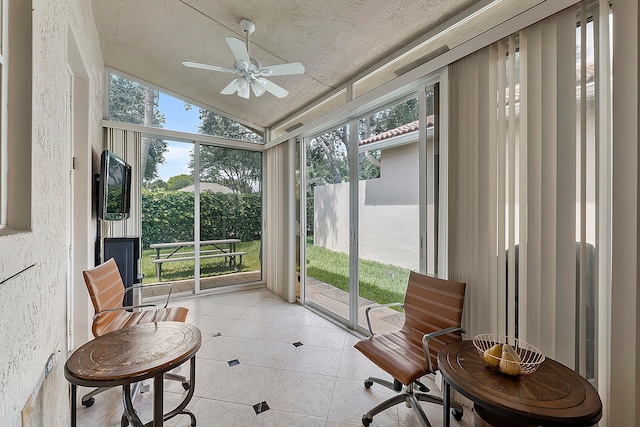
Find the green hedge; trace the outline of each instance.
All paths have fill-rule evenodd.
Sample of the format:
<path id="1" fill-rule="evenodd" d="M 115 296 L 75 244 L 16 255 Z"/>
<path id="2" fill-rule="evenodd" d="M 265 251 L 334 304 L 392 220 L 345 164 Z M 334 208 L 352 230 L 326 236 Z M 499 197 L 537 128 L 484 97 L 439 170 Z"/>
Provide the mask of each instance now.
<path id="1" fill-rule="evenodd" d="M 200 194 L 200 240 L 210 240 L 230 238 L 237 238 L 243 241 L 260 240 L 261 232 L 261 194 L 225 194 L 206 191 Z M 194 240 L 194 193 L 189 192 L 154 190 L 142 190 L 142 243 L 144 248 L 148 248 L 150 244 Z"/>

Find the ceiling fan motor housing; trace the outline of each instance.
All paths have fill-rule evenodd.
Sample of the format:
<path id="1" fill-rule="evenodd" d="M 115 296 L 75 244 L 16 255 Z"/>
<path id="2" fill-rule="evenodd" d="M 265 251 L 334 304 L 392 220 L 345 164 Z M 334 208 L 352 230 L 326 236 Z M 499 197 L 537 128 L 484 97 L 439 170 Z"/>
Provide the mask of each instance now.
<path id="1" fill-rule="evenodd" d="M 248 34 L 252 34 L 255 30 L 255 26 L 253 22 L 247 19 L 242 19 L 241 22 L 241 27 L 244 32 Z"/>

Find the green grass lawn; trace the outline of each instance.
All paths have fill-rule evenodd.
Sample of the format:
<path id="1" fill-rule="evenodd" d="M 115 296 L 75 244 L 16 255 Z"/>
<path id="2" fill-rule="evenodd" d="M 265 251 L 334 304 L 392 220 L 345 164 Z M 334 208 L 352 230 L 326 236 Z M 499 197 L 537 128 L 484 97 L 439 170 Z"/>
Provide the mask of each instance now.
<path id="1" fill-rule="evenodd" d="M 188 279 L 193 279 L 194 275 L 194 260 L 189 261 L 167 262 L 162 264 L 162 281 L 172 281 Z M 261 269 L 260 256 L 260 241 L 249 241 L 236 244 L 236 252 L 248 252 L 243 256 L 241 269 L 239 266 L 239 271 L 252 271 Z M 219 275 L 228 274 L 234 272 L 233 266 L 225 265 L 224 258 L 216 258 L 202 259 L 200 265 L 200 271 L 201 277 L 209 277 Z M 156 249 L 147 249 L 142 251 L 142 262 L 143 284 L 158 282 L 156 271 L 156 265 L 151 262 L 153 258 L 150 256 L 156 254 Z M 193 247 L 188 247 L 182 249 L 172 256 L 179 257 L 180 252 L 193 252 Z M 213 246 L 202 246 L 200 250 L 215 249 Z"/>
<path id="2" fill-rule="evenodd" d="M 403 301 L 410 270 L 395 266 L 366 260 L 360 260 L 359 275 L 359 296 L 381 304 Z M 349 260 L 346 254 L 314 246 L 311 241 L 307 246 L 307 275 L 348 292 L 349 282 Z M 194 278 L 194 261 L 175 262 L 163 263 L 162 270 L 162 281 L 174 281 Z M 260 256 L 260 241 L 240 242 L 236 246 L 236 251 L 248 252 L 243 258 L 243 263 L 240 271 L 252 271 L 261 269 Z M 200 267 L 202 277 L 208 277 L 232 273 L 234 267 L 224 264 L 224 258 L 202 259 Z M 142 254 L 142 263 L 143 283 L 157 283 L 157 278 L 155 266 L 151 261 L 156 253 L 155 249 L 145 249 Z M 193 252 L 193 247 L 182 249 L 173 256 L 178 257 L 180 252 Z M 200 250 L 214 249 L 213 247 L 203 246 Z"/>
<path id="3" fill-rule="evenodd" d="M 409 273 L 408 269 L 386 264 L 361 259 L 359 263 L 359 293 L 360 297 L 382 304 L 394 302 L 403 302 L 406 290 Z M 307 243 L 307 275 L 345 291 L 349 291 L 349 260 L 347 254 L 332 251 Z"/>

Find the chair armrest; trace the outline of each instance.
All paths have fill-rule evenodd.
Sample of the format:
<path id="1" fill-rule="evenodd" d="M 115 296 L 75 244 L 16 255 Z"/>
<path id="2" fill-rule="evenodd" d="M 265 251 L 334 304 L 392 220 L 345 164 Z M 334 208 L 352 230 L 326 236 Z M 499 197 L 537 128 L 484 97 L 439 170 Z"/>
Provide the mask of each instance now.
<path id="1" fill-rule="evenodd" d="M 123 307 L 119 307 L 108 309 L 103 310 L 94 314 L 93 319 L 94 320 L 101 316 L 103 314 L 108 312 L 119 311 L 132 310 L 130 309 L 149 307 L 153 307 L 155 312 L 154 315 L 154 319 L 157 314 L 158 308 L 155 304 L 143 304 L 141 305 L 129 306 Z"/>
<path id="2" fill-rule="evenodd" d="M 404 307 L 404 303 L 390 303 L 386 304 L 377 304 L 374 306 L 370 306 L 365 309 L 365 314 L 369 331 L 372 336 L 375 335 L 372 328 L 372 324 L 371 323 L 369 314 L 370 310 L 375 309 L 386 307 L 388 307 L 399 306 Z"/>
<path id="3" fill-rule="evenodd" d="M 148 288 L 158 286 L 168 286 L 169 288 L 169 292 L 163 308 L 166 308 L 168 305 L 172 291 L 172 283 L 168 283 L 164 282 L 166 283 L 147 284 L 143 285 L 134 285 L 127 287 L 124 288 L 125 292 L 125 294 L 130 290 L 143 287 Z"/>
<path id="4" fill-rule="evenodd" d="M 461 327 L 454 326 L 444 329 L 432 332 L 424 335 L 422 339 L 423 348 L 425 353 L 426 358 L 430 374 L 434 372 L 430 356 L 429 343 L 431 339 L 441 335 L 449 334 L 449 333 L 457 331 L 461 331 L 462 334 L 467 332 Z"/>

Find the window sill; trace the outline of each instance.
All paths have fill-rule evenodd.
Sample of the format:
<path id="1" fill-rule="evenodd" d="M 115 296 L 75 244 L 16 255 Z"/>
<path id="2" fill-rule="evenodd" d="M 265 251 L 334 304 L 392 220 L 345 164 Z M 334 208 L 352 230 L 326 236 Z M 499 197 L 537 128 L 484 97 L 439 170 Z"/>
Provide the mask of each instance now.
<path id="1" fill-rule="evenodd" d="M 13 228 L 9 226 L 0 226 L 0 238 L 7 236 L 11 236 L 20 234 L 29 233 L 32 231 L 28 230 L 22 230 Z"/>

